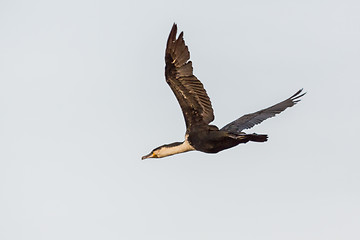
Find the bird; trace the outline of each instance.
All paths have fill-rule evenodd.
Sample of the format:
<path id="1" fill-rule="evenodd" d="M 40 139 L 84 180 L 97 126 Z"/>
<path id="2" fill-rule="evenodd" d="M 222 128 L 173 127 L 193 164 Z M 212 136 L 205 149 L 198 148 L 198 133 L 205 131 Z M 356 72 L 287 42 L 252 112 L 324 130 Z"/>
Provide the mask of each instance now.
<path id="1" fill-rule="evenodd" d="M 174 22 L 167 41 L 165 53 L 165 77 L 167 82 L 174 94 L 181 108 L 186 125 L 185 140 L 181 142 L 177 142 L 162 145 L 154 149 L 148 154 L 142 157 L 142 160 L 152 158 L 161 158 L 176 154 L 195 150 L 206 153 L 216 153 L 250 141 L 255 142 L 266 142 L 268 138 L 267 134 L 246 133 L 242 131 L 251 128 L 267 119 L 272 117 L 299 102 L 301 97 L 305 95 L 302 88 L 285 100 L 272 106 L 253 113 L 247 114 L 231 122 L 220 129 L 217 126 L 210 124 L 214 119 L 214 113 L 210 99 L 203 85 L 193 73 L 192 61 L 190 61 L 190 53 L 187 45 L 185 44 L 183 31 L 177 36 L 177 24 Z"/>

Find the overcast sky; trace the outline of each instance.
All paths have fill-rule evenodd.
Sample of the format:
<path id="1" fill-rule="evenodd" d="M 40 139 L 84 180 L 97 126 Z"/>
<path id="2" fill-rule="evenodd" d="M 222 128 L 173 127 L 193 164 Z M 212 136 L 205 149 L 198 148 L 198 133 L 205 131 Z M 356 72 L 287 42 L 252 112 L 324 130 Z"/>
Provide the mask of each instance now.
<path id="1" fill-rule="evenodd" d="M 359 151 L 360 95 L 360 4 L 359 0 L 245 1 L 87 1 L 83 0 L 45 1 L 13 1 L 1 0 L 0 5 L 0 239 L 12 240 L 115 239 L 143 240 L 226 239 L 272 239 L 276 240 L 301 239 L 360 239 L 360 156 Z M 216 124 L 220 127 L 241 116 L 278 103 L 303 88 L 308 92 L 300 103 L 247 132 L 268 133 L 269 141 L 265 143 L 249 143 L 212 155 L 199 152 L 190 152 L 156 160 L 141 161 L 141 157 L 159 145 L 184 140 L 185 126 L 179 105 L 164 78 L 164 54 L 167 37 L 175 21 L 190 49 L 195 75 L 202 81 L 213 103 Z"/>

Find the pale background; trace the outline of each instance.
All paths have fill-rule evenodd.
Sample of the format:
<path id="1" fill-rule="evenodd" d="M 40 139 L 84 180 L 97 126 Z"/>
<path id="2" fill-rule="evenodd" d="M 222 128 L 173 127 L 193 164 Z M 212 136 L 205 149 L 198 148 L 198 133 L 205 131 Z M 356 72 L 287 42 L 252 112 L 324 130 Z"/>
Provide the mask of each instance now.
<path id="1" fill-rule="evenodd" d="M 323 1 L 319 0 L 303 1 L 129 1 L 13 1 L 1 0 L 0 5 L 0 239 L 48 240 L 65 239 L 154 239 L 158 240 L 179 239 L 360 239 L 360 156 L 359 152 L 360 100 L 360 2 L 356 0 Z M 212 100 L 216 118 L 214 123 L 220 127 L 244 114 L 256 111 L 285 99 L 303 87 L 308 93 L 299 104 L 248 132 L 269 133 L 269 140 L 266 144 L 250 143 L 213 155 L 196 152 L 182 154 L 158 160 L 140 161 L 141 157 L 159 145 L 183 140 L 185 128 L 180 108 L 164 79 L 164 53 L 166 40 L 174 21 L 183 32 L 191 53 L 195 74 L 204 84 Z"/>

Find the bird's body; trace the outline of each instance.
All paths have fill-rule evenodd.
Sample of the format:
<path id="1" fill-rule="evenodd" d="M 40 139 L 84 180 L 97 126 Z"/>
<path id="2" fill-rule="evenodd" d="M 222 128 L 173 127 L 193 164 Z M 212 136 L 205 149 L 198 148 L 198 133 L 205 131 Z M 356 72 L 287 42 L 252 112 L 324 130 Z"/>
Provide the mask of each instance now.
<path id="1" fill-rule="evenodd" d="M 214 116 L 211 102 L 202 84 L 193 74 L 192 62 L 190 60 L 190 54 L 183 38 L 183 31 L 176 39 L 177 27 L 174 23 L 167 42 L 165 57 L 166 66 L 165 71 L 166 81 L 174 93 L 181 107 L 185 119 L 186 127 L 185 141 L 168 144 L 163 145 L 155 149 L 149 154 L 142 157 L 142 159 L 151 158 L 159 158 L 183 152 L 195 150 L 207 153 L 215 153 L 235 146 L 241 143 L 246 143 L 250 141 L 259 142 L 263 142 L 267 141 L 267 135 L 249 134 L 242 132 L 242 130 L 250 128 L 268 118 L 272 117 L 297 103 L 304 94 L 300 94 L 302 90 L 300 90 L 288 99 L 273 106 L 254 113 L 245 115 L 221 128 L 221 129 L 214 125 L 208 125 L 214 120 Z"/>
<path id="2" fill-rule="evenodd" d="M 216 126 L 212 125 L 202 125 L 198 126 L 195 126 L 193 130 L 189 131 L 189 135 L 188 135 L 187 139 L 191 146 L 193 146 L 196 150 L 208 153 L 216 153 L 223 150 L 233 147 L 241 143 L 245 143 L 249 141 L 254 141 L 263 142 L 267 140 L 267 135 L 247 134 L 243 133 L 237 134 L 222 130 L 219 130 Z"/>

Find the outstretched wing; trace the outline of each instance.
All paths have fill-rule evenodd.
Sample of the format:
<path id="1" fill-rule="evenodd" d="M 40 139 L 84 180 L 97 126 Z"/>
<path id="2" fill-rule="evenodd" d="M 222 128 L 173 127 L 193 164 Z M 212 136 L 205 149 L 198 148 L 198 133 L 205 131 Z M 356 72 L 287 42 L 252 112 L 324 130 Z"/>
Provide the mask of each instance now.
<path id="1" fill-rule="evenodd" d="M 177 30 L 177 25 L 174 24 L 169 35 L 165 55 L 165 60 L 166 64 L 165 71 L 166 80 L 176 97 L 181 107 L 185 120 L 187 129 L 190 125 L 197 124 L 208 124 L 214 120 L 214 116 L 211 102 L 202 84 L 193 74 L 192 62 L 189 61 L 190 55 L 188 48 L 185 44 L 183 37 L 183 32 L 181 32 L 178 38 L 176 38 Z"/>
<path id="2" fill-rule="evenodd" d="M 289 98 L 277 104 L 265 109 L 261 110 L 257 112 L 245 115 L 230 123 L 225 126 L 220 130 L 222 130 L 235 133 L 240 133 L 242 130 L 251 128 L 267 119 L 275 116 L 275 115 L 280 113 L 286 109 L 286 108 L 294 106 L 296 103 L 300 101 L 300 98 L 306 93 L 300 94 L 301 93 L 303 89 L 301 89 Z"/>

